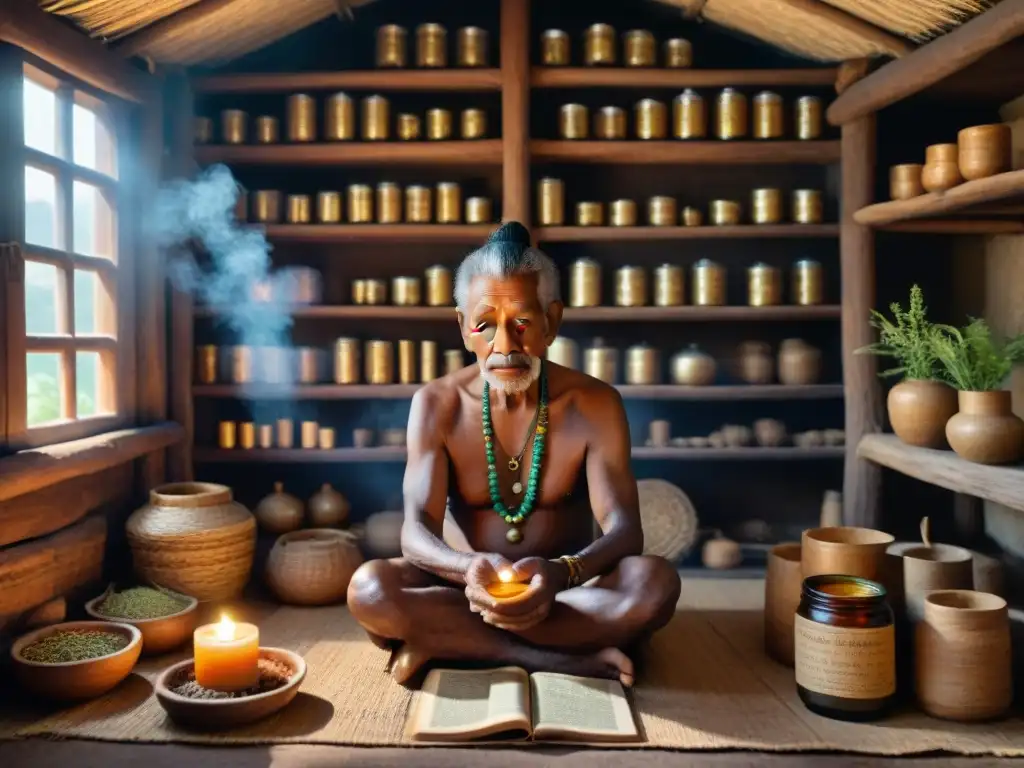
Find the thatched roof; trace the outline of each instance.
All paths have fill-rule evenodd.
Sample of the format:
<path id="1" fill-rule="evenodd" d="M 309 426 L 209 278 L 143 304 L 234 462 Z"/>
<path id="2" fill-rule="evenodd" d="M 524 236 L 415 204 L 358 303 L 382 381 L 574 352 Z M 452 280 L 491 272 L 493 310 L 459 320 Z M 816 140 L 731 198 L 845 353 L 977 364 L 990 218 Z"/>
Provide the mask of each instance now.
<path id="1" fill-rule="evenodd" d="M 222 63 L 252 52 L 334 14 L 373 0 L 39 0 L 43 9 L 69 18 L 93 36 L 120 46 L 125 53 L 142 55 L 158 63 L 191 65 Z M 762 40 L 786 51 L 820 61 L 836 61 L 875 56 L 900 56 L 912 49 L 913 44 L 943 33 L 979 13 L 999 0 L 660 0 L 679 8 L 686 17 L 700 18 Z"/>

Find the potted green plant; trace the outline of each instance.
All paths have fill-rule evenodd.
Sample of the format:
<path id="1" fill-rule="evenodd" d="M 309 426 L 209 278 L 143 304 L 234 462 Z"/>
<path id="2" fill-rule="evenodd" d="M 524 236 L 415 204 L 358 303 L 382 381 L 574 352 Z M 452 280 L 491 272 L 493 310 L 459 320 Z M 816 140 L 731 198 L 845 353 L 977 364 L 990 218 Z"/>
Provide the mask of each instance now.
<path id="1" fill-rule="evenodd" d="M 929 323 L 921 288 L 916 284 L 911 287 L 909 305 L 905 311 L 896 301 L 890 305 L 891 319 L 872 309 L 870 323 L 879 332 L 879 341 L 858 349 L 857 353 L 873 354 L 894 359 L 898 365 L 879 373 L 883 377 L 902 375 L 902 380 L 891 388 L 887 397 L 887 409 L 890 422 L 896 435 L 902 442 L 919 447 L 946 448 L 945 424 L 957 411 L 957 394 L 943 379 L 943 372 L 935 351 L 934 340 L 945 333 L 944 327 Z"/>
<path id="2" fill-rule="evenodd" d="M 1012 412 L 1012 393 L 1002 388 L 1015 363 L 1024 362 L 1024 334 L 1002 341 L 996 340 L 986 322 L 981 319 L 973 319 L 962 329 L 948 328 L 934 339 L 933 348 L 944 369 L 946 378 L 958 391 L 959 411 L 946 424 L 946 436 L 950 445 L 959 456 L 969 461 L 985 464 L 1002 464 L 1015 462 L 1024 457 L 1024 422 Z"/>

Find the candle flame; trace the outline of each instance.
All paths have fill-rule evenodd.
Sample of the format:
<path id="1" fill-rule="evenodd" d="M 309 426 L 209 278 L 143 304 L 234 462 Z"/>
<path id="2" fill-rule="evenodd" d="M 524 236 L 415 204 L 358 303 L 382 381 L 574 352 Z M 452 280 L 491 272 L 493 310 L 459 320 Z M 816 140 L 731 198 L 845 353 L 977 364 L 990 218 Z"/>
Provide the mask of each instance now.
<path id="1" fill-rule="evenodd" d="M 220 622 L 215 627 L 216 638 L 221 641 L 231 641 L 235 639 L 236 626 L 234 622 L 229 619 L 226 615 L 222 615 Z"/>
<path id="2" fill-rule="evenodd" d="M 498 577 L 501 582 L 506 583 L 512 582 L 514 578 L 514 574 L 512 570 L 506 568 L 498 572 Z"/>

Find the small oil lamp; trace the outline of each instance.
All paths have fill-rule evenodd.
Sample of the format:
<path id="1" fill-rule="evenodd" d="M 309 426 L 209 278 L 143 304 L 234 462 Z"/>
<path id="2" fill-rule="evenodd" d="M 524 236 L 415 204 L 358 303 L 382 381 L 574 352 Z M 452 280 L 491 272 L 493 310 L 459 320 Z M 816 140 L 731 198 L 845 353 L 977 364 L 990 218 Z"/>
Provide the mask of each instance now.
<path id="1" fill-rule="evenodd" d="M 528 584 L 521 582 L 515 580 L 515 573 L 509 568 L 503 568 L 498 573 L 498 581 L 492 583 L 487 586 L 487 590 L 490 595 L 499 599 L 509 599 L 514 598 L 520 595 L 528 589 Z"/>

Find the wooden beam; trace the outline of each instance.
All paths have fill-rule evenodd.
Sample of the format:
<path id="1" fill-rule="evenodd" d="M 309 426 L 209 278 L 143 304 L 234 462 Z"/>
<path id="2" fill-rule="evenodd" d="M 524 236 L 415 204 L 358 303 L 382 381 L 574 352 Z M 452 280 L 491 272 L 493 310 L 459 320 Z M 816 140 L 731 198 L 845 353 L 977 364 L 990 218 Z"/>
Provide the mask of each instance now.
<path id="1" fill-rule="evenodd" d="M 867 226 L 878 226 L 909 219 L 935 217 L 962 210 L 975 205 L 1024 195 L 1024 170 L 1017 170 L 971 181 L 967 181 L 944 192 L 934 192 L 903 200 L 895 200 L 869 205 L 855 212 L 854 218 L 857 223 Z"/>
<path id="2" fill-rule="evenodd" d="M 530 35 L 529 0 L 501 0 L 500 19 L 500 46 L 502 85 L 502 126 L 503 182 L 502 221 L 516 220 L 529 227 L 531 219 L 530 203 L 529 104 L 530 72 L 529 41 Z"/>
<path id="3" fill-rule="evenodd" d="M 975 235 L 1024 234 L 1024 221 L 1000 220 L 991 220 L 985 219 L 975 220 L 915 219 L 880 225 L 875 228 L 881 231 L 920 234 Z"/>
<path id="4" fill-rule="evenodd" d="M 904 56 L 915 50 L 915 46 L 905 39 L 845 11 L 818 0 L 784 0 L 784 4 L 818 18 L 850 34 L 872 43 L 888 54 L 897 57 Z"/>
<path id="5" fill-rule="evenodd" d="M 1024 34 L 1024 0 L 1004 0 L 1000 4 L 982 13 L 951 32 L 919 48 L 911 54 L 887 64 L 851 87 L 831 104 L 827 111 L 827 120 L 834 125 L 840 125 L 869 114 L 910 96 L 958 72 L 996 48 Z"/>
<path id="6" fill-rule="evenodd" d="M 128 36 L 113 44 L 111 49 L 122 56 L 130 57 L 145 53 L 147 48 L 174 34 L 182 28 L 202 20 L 231 4 L 234 0 L 201 0 L 196 3 L 159 20 Z"/>

